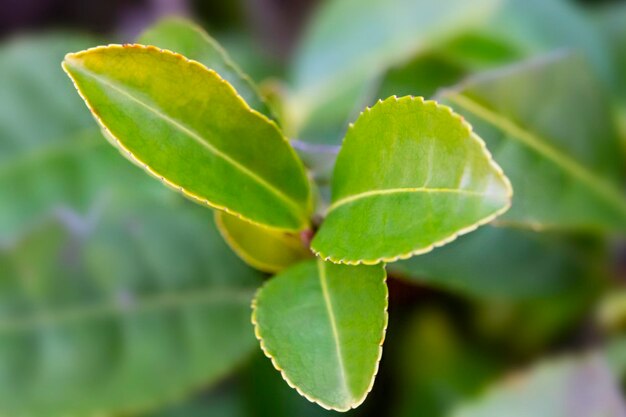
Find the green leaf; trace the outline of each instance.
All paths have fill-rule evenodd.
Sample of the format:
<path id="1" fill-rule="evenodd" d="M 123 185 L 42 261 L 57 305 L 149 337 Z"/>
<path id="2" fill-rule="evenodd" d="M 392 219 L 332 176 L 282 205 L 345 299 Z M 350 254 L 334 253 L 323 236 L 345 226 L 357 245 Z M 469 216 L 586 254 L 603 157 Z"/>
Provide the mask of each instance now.
<path id="1" fill-rule="evenodd" d="M 441 0 L 436 2 L 424 0 L 334 0 L 323 3 L 304 35 L 294 60 L 291 75 L 294 93 L 292 106 L 294 126 L 300 137 L 309 140 L 329 142 L 337 141 L 340 137 L 330 134 L 329 130 L 337 125 L 341 126 L 354 110 L 359 111 L 369 100 L 362 101 L 367 97 L 370 84 L 387 70 L 437 46 L 472 28 L 477 27 L 493 14 L 501 0 L 479 0 L 471 2 L 460 0 Z M 324 135 L 311 137 L 322 129 Z M 356 110 L 355 103 L 362 103 Z"/>
<path id="2" fill-rule="evenodd" d="M 11 163 L 31 152 L 39 152 L 42 147 L 57 145 L 64 142 L 67 138 L 93 126 L 87 113 L 75 111 L 81 106 L 79 97 L 71 91 L 71 84 L 59 69 L 58 64 L 68 50 L 84 48 L 96 41 L 92 38 L 78 33 L 51 33 L 18 37 L 0 46 L 0 79 L 4 80 L 0 93 L 1 108 L 0 117 L 0 165 Z"/>
<path id="3" fill-rule="evenodd" d="M 458 89 L 445 92 L 442 97 L 469 120 L 510 177 L 516 192 L 512 208 L 500 221 L 539 229 L 550 228 L 567 228 L 611 230 L 626 230 L 626 200 L 619 189 L 623 174 L 623 168 L 618 137 L 607 98 L 602 88 L 590 74 L 584 61 L 573 55 L 556 54 L 541 59 L 494 71 L 463 84 Z"/>
<path id="4" fill-rule="evenodd" d="M 487 30 L 495 38 L 515 45 L 517 49 L 524 51 L 527 56 L 534 56 L 554 51 L 567 49 L 585 57 L 593 69 L 594 74 L 608 84 L 619 74 L 615 71 L 614 63 L 609 54 L 606 42 L 602 38 L 600 31 L 595 27 L 588 11 L 582 4 L 565 0 L 508 0 L 494 17 Z M 551 23 L 556 21 L 560 22 L 557 26 Z"/>
<path id="5" fill-rule="evenodd" d="M 146 45 L 152 45 L 176 52 L 186 57 L 197 61 L 216 72 L 224 79 L 230 83 L 249 106 L 271 118 L 272 114 L 253 82 L 233 61 L 221 46 L 201 28 L 190 22 L 179 18 L 169 18 L 159 22 L 145 31 L 136 42 Z"/>
<path id="6" fill-rule="evenodd" d="M 301 163 L 276 124 L 249 107 L 228 83 L 215 72 L 177 54 L 139 45 L 111 45 L 67 55 L 63 66 L 98 121 L 109 133 L 110 140 L 126 156 L 164 183 L 198 203 L 224 210 L 253 222 L 285 230 L 297 231 L 307 228 L 310 208 L 309 186 Z"/>
<path id="7" fill-rule="evenodd" d="M 624 417 L 626 411 L 620 391 L 603 356 L 599 354 L 589 354 L 585 356 L 568 358 L 541 363 L 525 373 L 516 375 L 505 380 L 486 393 L 483 397 L 468 403 L 452 413 L 452 417 L 493 417 L 506 415 L 508 417 L 568 417 L 572 416 L 589 417 L 603 416 L 610 417 Z"/>
<path id="8" fill-rule="evenodd" d="M 332 186 L 332 203 L 327 212 L 327 216 L 312 243 L 312 250 L 324 259 L 347 264 L 388 262 L 427 252 L 475 229 L 480 225 L 488 222 L 508 209 L 512 192 L 509 182 L 486 149 L 481 139 L 471 131 L 471 127 L 447 107 L 419 98 L 406 97 L 399 99 L 392 97 L 366 110 L 349 130 L 337 159 Z"/>
<path id="9" fill-rule="evenodd" d="M 619 336 L 609 341 L 604 349 L 605 354 L 611 370 L 612 370 L 617 378 L 623 381 L 626 380 L 626 333 L 624 333 Z"/>
<path id="10" fill-rule="evenodd" d="M 261 347 L 288 383 L 302 395 L 326 408 L 343 411 L 356 407 L 363 402 L 373 383 L 381 355 L 387 320 L 387 289 L 385 283 L 385 273 L 382 266 L 364 266 L 354 267 L 323 262 L 318 259 L 291 268 L 269 281 L 258 293 L 253 305 L 253 320 L 257 337 L 261 342 Z"/>
<path id="11" fill-rule="evenodd" d="M 238 256 L 249 265 L 264 272 L 276 273 L 302 260 L 312 257 L 312 253 L 306 247 L 299 236 L 278 230 L 261 227 L 245 221 L 221 211 L 215 211 L 215 218 L 216 223 L 224 239 Z"/>
<path id="12" fill-rule="evenodd" d="M 0 243 L 15 239 L 64 206 L 71 205 L 76 209 L 85 211 L 95 195 L 101 191 L 106 182 L 100 180 L 109 174 L 108 169 L 125 169 L 121 164 L 108 165 L 115 152 L 102 152 L 101 137 L 87 113 L 81 111 L 81 99 L 72 91 L 71 84 L 57 65 L 68 49 L 83 48 L 93 43 L 94 39 L 78 33 L 59 33 L 51 32 L 44 35 L 15 38 L 0 47 L 0 78 L 4 81 L 0 92 L 0 202 Z"/>
<path id="13" fill-rule="evenodd" d="M 182 200 L 163 190 L 154 198 L 148 190 L 157 184 L 137 182 L 127 185 L 136 192 L 134 198 L 123 192 L 114 194 L 107 208 L 100 208 L 103 217 L 94 214 L 85 219 L 77 214 L 66 216 L 61 227 L 57 222 L 0 252 L 0 416 L 52 417 L 132 414 L 170 402 L 217 380 L 243 360 L 254 347 L 255 341 L 249 323 L 249 305 L 261 276 L 237 259 L 222 241 L 206 210 Z"/>
<path id="14" fill-rule="evenodd" d="M 511 228 L 486 226 L 433 252 L 389 265 L 388 269 L 395 274 L 421 284 L 442 288 L 480 299 L 496 299 L 513 300 L 533 298 L 540 296 L 560 294 L 572 284 L 585 268 L 580 255 L 570 243 L 558 236 Z"/>

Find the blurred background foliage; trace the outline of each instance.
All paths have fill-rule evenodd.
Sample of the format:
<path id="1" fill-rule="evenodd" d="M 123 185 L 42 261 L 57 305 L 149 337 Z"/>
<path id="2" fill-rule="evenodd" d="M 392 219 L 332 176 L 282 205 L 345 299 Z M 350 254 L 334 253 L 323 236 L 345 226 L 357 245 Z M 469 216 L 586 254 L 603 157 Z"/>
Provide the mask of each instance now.
<path id="1" fill-rule="evenodd" d="M 334 414 L 309 403 L 286 385 L 259 349 L 249 320 L 251 296 L 266 277 L 243 264 L 226 248 L 213 224 L 212 213 L 170 192 L 124 160 L 106 143 L 59 66 L 65 53 L 105 43 L 134 41 L 147 26 L 170 14 L 189 17 L 208 29 L 270 98 L 324 193 L 336 148 L 346 128 L 364 106 L 393 94 L 444 97 L 449 90 L 489 94 L 507 116 L 521 110 L 516 100 L 525 100 L 521 119 L 538 132 L 553 135 L 563 150 L 588 161 L 590 168 L 624 189 L 626 137 L 626 2 L 615 1 L 515 0 L 445 1 L 407 0 L 241 0 L 237 1 L 163 0 L 88 2 L 76 0 L 3 0 L 0 16 L 0 401 L 0 416 L 115 416 L 138 415 L 166 417 L 225 416 L 320 416 Z M 583 204 L 558 212 L 559 201 L 543 209 L 547 218 L 570 225 L 605 223 L 602 231 L 533 227 L 520 223 L 525 207 L 513 208 L 512 218 L 483 228 L 429 254 L 390 266 L 390 325 L 378 379 L 366 403 L 349 415 L 410 417 L 531 416 L 626 416 L 623 396 L 626 371 L 626 252 L 624 220 L 608 212 L 588 214 Z M 519 160 L 490 147 L 509 175 L 523 179 L 533 191 L 556 195 L 539 163 L 516 173 Z M 535 68 L 553 60 L 556 65 L 545 81 L 522 72 L 514 83 L 515 69 Z"/>

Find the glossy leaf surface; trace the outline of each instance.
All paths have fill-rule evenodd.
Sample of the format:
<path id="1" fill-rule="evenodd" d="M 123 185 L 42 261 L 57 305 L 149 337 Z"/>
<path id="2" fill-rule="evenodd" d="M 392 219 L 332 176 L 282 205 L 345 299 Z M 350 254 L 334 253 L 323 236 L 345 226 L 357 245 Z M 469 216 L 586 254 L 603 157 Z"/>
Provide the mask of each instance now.
<path id="1" fill-rule="evenodd" d="M 111 142 L 129 158 L 166 184 L 199 203 L 227 211 L 257 223 L 287 230 L 300 230 L 307 227 L 309 207 L 309 187 L 302 165 L 275 123 L 249 107 L 229 84 L 216 73 L 177 54 L 139 45 L 119 46 L 112 45 L 67 55 L 63 65 L 99 123 L 110 133 Z"/>
<path id="2" fill-rule="evenodd" d="M 319 259 L 298 265 L 273 278 L 259 291 L 254 303 L 253 319 L 257 336 L 265 353 L 291 386 L 308 399 L 330 409 L 345 411 L 362 403 L 372 386 L 381 355 L 387 320 L 387 289 L 385 283 L 385 270 L 380 266 L 350 266 L 327 263 Z"/>
<path id="3" fill-rule="evenodd" d="M 149 28 L 138 38 L 137 43 L 145 45 L 152 45 L 172 51 L 199 62 L 218 73 L 224 79 L 230 83 L 249 106 L 271 118 L 273 116 L 252 81 L 233 61 L 219 43 L 201 28 L 190 22 L 176 18 L 170 18 L 162 21 Z"/>
<path id="4" fill-rule="evenodd" d="M 238 256 L 252 267 L 267 272 L 276 273 L 313 255 L 306 247 L 298 235 L 290 234 L 279 230 L 269 229 L 255 225 L 221 211 L 215 211 L 215 220 L 222 235 L 231 248 Z"/>
<path id="5" fill-rule="evenodd" d="M 509 207 L 512 190 L 508 181 L 485 147 L 481 139 L 472 132 L 470 126 L 448 108 L 420 98 L 405 97 L 400 99 L 391 97 L 364 112 L 349 131 L 337 159 L 332 186 L 332 202 L 326 218 L 312 243 L 312 249 L 322 258 L 349 264 L 386 262 L 429 251 L 454 239 L 457 235 L 466 233 L 491 220 Z"/>
<path id="6" fill-rule="evenodd" d="M 589 72 L 583 60 L 571 55 L 558 54 L 493 72 L 461 85 L 459 89 L 446 92 L 442 97 L 470 121 L 509 176 L 516 191 L 512 208 L 500 221 L 538 228 L 575 228 L 613 230 L 626 230 L 626 200 L 619 189 L 623 173 L 619 140 L 608 103 L 601 87 Z"/>

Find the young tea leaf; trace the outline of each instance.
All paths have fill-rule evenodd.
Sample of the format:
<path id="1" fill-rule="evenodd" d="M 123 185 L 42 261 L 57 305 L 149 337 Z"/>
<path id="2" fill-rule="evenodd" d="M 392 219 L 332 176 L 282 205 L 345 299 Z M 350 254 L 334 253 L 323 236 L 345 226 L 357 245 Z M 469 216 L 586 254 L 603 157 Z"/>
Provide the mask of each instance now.
<path id="1" fill-rule="evenodd" d="M 179 53 L 190 59 L 196 60 L 216 72 L 233 86 L 240 96 L 253 108 L 271 118 L 272 114 L 253 82 L 236 64 L 218 42 L 202 29 L 191 22 L 178 18 L 170 18 L 159 22 L 145 31 L 136 42 L 146 45 L 152 45 Z"/>
<path id="2" fill-rule="evenodd" d="M 406 97 L 399 99 L 392 97 L 366 110 L 348 132 L 336 163 L 332 185 L 332 202 L 326 218 L 312 243 L 312 249 L 322 258 L 336 262 L 350 264 L 388 262 L 429 251 L 491 220 L 508 209 L 512 193 L 511 186 L 500 168 L 492 159 L 481 139 L 471 131 L 471 127 L 447 107 L 420 98 Z"/>
<path id="3" fill-rule="evenodd" d="M 245 221 L 221 211 L 215 211 L 215 218 L 216 223 L 222 235 L 231 248 L 241 259 L 254 268 L 267 272 L 276 273 L 313 255 L 304 245 L 299 236 L 278 230 L 265 228 Z"/>
<path id="4" fill-rule="evenodd" d="M 387 320 L 387 289 L 385 283 L 385 272 L 383 266 L 350 266 L 327 263 L 319 259 L 293 267 L 269 281 L 258 293 L 253 305 L 253 320 L 256 334 L 264 351 L 289 384 L 308 399 L 330 409 L 344 411 L 356 407 L 363 402 L 373 383 L 381 355 Z"/>
<path id="5" fill-rule="evenodd" d="M 174 53 L 140 45 L 110 45 L 67 55 L 63 66 L 97 120 L 109 133 L 113 143 L 130 159 L 167 185 L 179 191 L 196 202 L 223 210 L 253 222 L 285 230 L 298 231 L 307 227 L 310 208 L 309 186 L 302 164 L 274 122 L 249 107 L 229 84 L 214 71 Z"/>

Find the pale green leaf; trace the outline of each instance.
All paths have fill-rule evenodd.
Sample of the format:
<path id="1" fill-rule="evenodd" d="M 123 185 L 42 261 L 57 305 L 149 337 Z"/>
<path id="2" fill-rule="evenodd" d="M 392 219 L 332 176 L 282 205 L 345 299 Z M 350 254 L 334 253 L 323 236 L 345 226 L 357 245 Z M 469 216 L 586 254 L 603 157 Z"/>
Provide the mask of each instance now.
<path id="1" fill-rule="evenodd" d="M 53 33 L 42 35 L 15 38 L 0 47 L 0 77 L 2 84 L 0 91 L 0 210 L 0 242 L 14 239 L 62 207 L 70 204 L 78 210 L 86 210 L 90 202 L 106 183 L 102 179 L 108 175 L 107 168 L 125 169 L 121 164 L 108 165 L 116 152 L 101 152 L 101 136 L 87 113 L 81 111 L 81 100 L 72 90 L 71 83 L 59 68 L 59 62 L 67 51 L 76 48 L 83 48 L 94 42 L 92 38 L 76 33 Z"/>
<path id="2" fill-rule="evenodd" d="M 626 380 L 626 333 L 622 333 L 621 335 L 609 341 L 604 349 L 610 368 L 618 379 L 623 381 Z"/>
<path id="3" fill-rule="evenodd" d="M 317 12 L 304 36 L 294 60 L 291 77 L 294 91 L 293 102 L 291 107 L 294 125 L 301 137 L 311 140 L 330 142 L 339 138 L 329 132 L 337 124 L 341 125 L 354 109 L 355 104 L 364 99 L 368 92 L 369 84 L 387 70 L 439 45 L 472 28 L 477 27 L 493 14 L 502 0 L 478 0 L 470 2 L 459 0 L 333 0 L 323 3 Z M 314 137 L 321 130 L 327 134 Z"/>
<path id="4" fill-rule="evenodd" d="M 336 262 L 353 264 L 387 262 L 430 251 L 491 220 L 508 209 L 512 192 L 509 182 L 486 149 L 481 139 L 471 131 L 471 127 L 447 107 L 419 98 L 406 97 L 399 99 L 392 97 L 366 110 L 349 130 L 337 159 L 332 184 L 332 203 L 327 212 L 327 216 L 312 243 L 312 249 L 322 258 Z"/>
<path id="5" fill-rule="evenodd" d="M 118 46 L 112 45 L 67 55 L 63 65 L 98 122 L 106 129 L 112 142 L 124 155 L 169 186 L 201 204 L 224 210 L 253 222 L 281 229 L 297 231 L 307 227 L 310 208 L 309 185 L 301 163 L 276 124 L 249 107 L 229 84 L 216 73 L 193 61 L 189 61 L 180 55 L 150 47 L 135 45 Z"/>
<path id="6" fill-rule="evenodd" d="M 588 14 L 580 5 L 568 0 L 505 0 L 485 25 L 477 30 L 478 34 L 492 39 L 502 44 L 508 44 L 511 49 L 517 51 L 520 57 L 531 57 L 557 50 L 567 49 L 583 55 L 592 65 L 596 74 L 608 83 L 616 75 L 611 58 L 599 31 L 595 28 Z"/>
<path id="7" fill-rule="evenodd" d="M 59 63 L 68 50 L 85 48 L 96 41 L 92 38 L 78 33 L 53 33 L 37 36 L 33 35 L 18 37 L 0 46 L 0 78 L 3 82 L 0 91 L 0 164 L 12 163 L 16 160 L 32 152 L 39 152 L 43 146 L 54 146 L 64 142 L 67 138 L 94 126 L 87 113 L 75 111 L 81 107 L 80 100 L 72 90 L 71 83 L 59 69 Z"/>
<path id="8" fill-rule="evenodd" d="M 215 222 L 222 235 L 231 248 L 243 261 L 259 270 L 272 273 L 276 273 L 298 262 L 313 256 L 298 235 L 291 234 L 278 230 L 265 228 L 245 221 L 221 211 L 215 211 Z"/>
<path id="9" fill-rule="evenodd" d="M 258 293 L 253 305 L 253 318 L 256 334 L 264 351 L 289 384 L 302 395 L 326 408 L 343 411 L 356 407 L 363 402 L 372 385 L 378 368 L 387 322 L 387 289 L 385 283 L 385 273 L 382 266 L 350 266 L 327 263 L 318 259 L 291 268 L 269 281 Z"/>
<path id="10" fill-rule="evenodd" d="M 505 415 L 509 417 L 569 417 L 573 416 L 588 417 L 626 417 L 626 407 L 619 388 L 603 356 L 596 353 L 579 357 L 565 358 L 539 364 L 525 373 L 513 375 L 491 389 L 480 398 L 460 407 L 457 411 L 451 414 L 452 417 L 500 417 Z"/>
<path id="11" fill-rule="evenodd" d="M 170 18 L 161 21 L 148 29 L 138 38 L 137 42 L 146 45 L 152 45 L 179 53 L 186 57 L 197 61 L 216 72 L 224 79 L 230 83 L 249 106 L 269 117 L 273 116 L 267 105 L 250 79 L 237 65 L 220 45 L 201 28 L 190 22 L 179 18 Z"/>
<path id="12" fill-rule="evenodd" d="M 135 182 L 121 186 L 136 187 L 134 197 L 122 192 L 115 194 L 101 216 L 83 218 L 77 214 L 65 216 L 62 227 L 54 224 L 0 251 L 0 415 L 29 417 L 116 416 L 148 410 L 182 397 L 201 386 L 213 383 L 245 358 L 255 346 L 255 340 L 249 322 L 249 304 L 261 277 L 237 259 L 222 241 L 207 211 L 158 188 L 160 197 L 150 198 L 152 183 Z"/>
<path id="13" fill-rule="evenodd" d="M 623 174 L 620 145 L 608 100 L 601 87 L 589 72 L 585 62 L 576 56 L 559 53 L 533 61 L 494 71 L 462 84 L 459 88 L 445 92 L 442 96 L 455 110 L 467 117 L 511 179 L 516 192 L 512 208 L 500 221 L 538 228 L 576 228 L 610 230 L 626 230 L 626 200 L 619 188 Z"/>
<path id="14" fill-rule="evenodd" d="M 618 94 L 623 104 L 626 104 L 626 78 L 622 75 L 626 73 L 626 25 L 623 24 L 626 19 L 626 4 L 617 2 L 612 4 L 607 4 L 601 11 L 598 17 L 598 24 L 604 36 L 604 41 L 608 46 L 613 56 L 617 74 L 622 74 L 621 77 L 616 77 L 616 85 Z"/>

